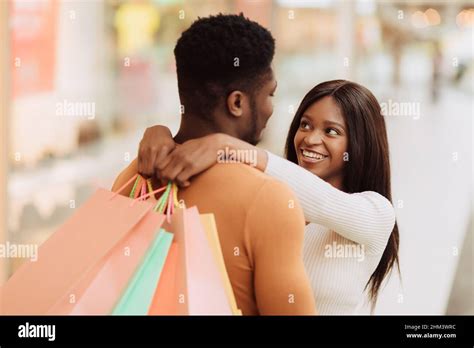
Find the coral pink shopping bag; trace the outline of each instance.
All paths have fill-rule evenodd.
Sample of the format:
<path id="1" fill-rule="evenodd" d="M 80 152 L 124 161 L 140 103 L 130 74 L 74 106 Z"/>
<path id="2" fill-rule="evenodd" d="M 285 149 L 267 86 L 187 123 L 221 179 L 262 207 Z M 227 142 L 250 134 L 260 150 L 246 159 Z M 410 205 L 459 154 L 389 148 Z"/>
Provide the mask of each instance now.
<path id="1" fill-rule="evenodd" d="M 140 222 L 153 207 L 152 203 L 144 201 L 137 201 L 132 204 L 130 198 L 120 196 L 104 189 L 99 189 L 54 234 L 39 247 L 37 262 L 29 261 L 24 263 L 5 284 L 2 289 L 3 314 L 18 314 L 23 315 L 48 313 L 58 300 L 68 296 L 71 289 L 89 272 L 97 268 L 97 264 Z"/>
<path id="2" fill-rule="evenodd" d="M 150 210 L 114 248 L 107 253 L 94 269 L 89 272 L 79 281 L 49 310 L 48 314 L 99 315 L 110 314 L 125 290 L 129 281 L 138 267 L 152 243 L 155 236 L 159 231 L 165 217 Z M 142 180 L 142 193 L 134 201 L 150 196 L 166 188 L 162 188 L 145 195 L 146 189 L 145 180 L 137 176 L 136 184 L 129 198 L 135 197 L 138 192 L 135 188 Z"/>
<path id="3" fill-rule="evenodd" d="M 105 256 L 103 261 L 99 263 L 97 269 L 86 276 L 57 303 L 49 312 L 49 314 L 98 315 L 110 314 L 113 308 L 120 297 L 151 244 L 155 235 L 159 229 L 163 222 L 165 216 L 149 211 L 141 221 L 128 233 L 126 237 Z"/>
<path id="4" fill-rule="evenodd" d="M 232 306 L 227 295 L 224 282 L 217 262 L 215 256 L 201 220 L 198 209 L 195 206 L 185 210 L 184 217 L 184 221 L 186 264 L 186 276 L 188 307 L 189 314 L 194 315 L 233 315 Z"/>

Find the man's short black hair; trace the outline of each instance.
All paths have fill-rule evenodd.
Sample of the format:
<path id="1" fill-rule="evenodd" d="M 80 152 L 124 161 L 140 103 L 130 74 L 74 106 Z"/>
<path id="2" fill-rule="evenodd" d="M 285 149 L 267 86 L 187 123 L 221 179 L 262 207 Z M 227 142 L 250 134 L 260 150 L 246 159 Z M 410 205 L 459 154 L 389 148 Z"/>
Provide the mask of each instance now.
<path id="1" fill-rule="evenodd" d="M 270 32 L 259 24 L 244 17 L 242 13 L 238 15 L 219 15 L 202 18 L 198 18 L 180 37 L 174 50 L 176 60 L 179 92 L 181 101 L 185 108 L 185 113 L 191 112 L 195 115 L 209 119 L 220 100 L 234 90 L 240 90 L 252 95 L 265 79 L 271 70 L 271 64 L 274 54 L 275 42 Z"/>

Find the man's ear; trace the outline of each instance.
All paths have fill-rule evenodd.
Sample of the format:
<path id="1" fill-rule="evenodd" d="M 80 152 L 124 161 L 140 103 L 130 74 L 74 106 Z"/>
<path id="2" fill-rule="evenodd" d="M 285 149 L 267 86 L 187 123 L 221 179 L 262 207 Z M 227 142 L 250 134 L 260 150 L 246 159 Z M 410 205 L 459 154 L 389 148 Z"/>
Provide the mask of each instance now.
<path id="1" fill-rule="evenodd" d="M 245 96 L 244 95 L 241 91 L 236 90 L 232 92 L 231 92 L 227 98 L 227 108 L 231 115 L 235 117 L 239 117 L 243 115 L 243 104 Z"/>

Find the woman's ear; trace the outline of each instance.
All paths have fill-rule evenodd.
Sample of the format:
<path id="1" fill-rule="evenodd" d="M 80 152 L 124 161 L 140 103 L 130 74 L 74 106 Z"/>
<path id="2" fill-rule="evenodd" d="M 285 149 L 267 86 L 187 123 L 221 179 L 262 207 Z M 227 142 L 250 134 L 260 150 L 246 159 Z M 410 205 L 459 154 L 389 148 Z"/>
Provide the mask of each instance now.
<path id="1" fill-rule="evenodd" d="M 243 115 L 243 104 L 244 94 L 240 91 L 236 90 L 229 94 L 227 98 L 227 108 L 231 115 L 235 117 L 239 117 Z"/>

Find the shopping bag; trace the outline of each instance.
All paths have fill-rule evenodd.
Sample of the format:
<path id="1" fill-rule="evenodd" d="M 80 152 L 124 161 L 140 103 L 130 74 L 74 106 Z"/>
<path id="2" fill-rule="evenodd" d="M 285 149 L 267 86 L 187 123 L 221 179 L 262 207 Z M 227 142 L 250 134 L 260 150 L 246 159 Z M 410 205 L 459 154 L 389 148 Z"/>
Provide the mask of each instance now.
<path id="1" fill-rule="evenodd" d="M 242 315 L 241 309 L 238 309 L 236 301 L 228 274 L 226 268 L 223 256 L 216 225 L 215 218 L 213 214 L 201 214 L 200 216 L 203 227 L 213 252 L 214 258 L 217 265 L 219 269 L 223 284 L 225 289 L 226 295 L 231 307 L 233 315 Z"/>
<path id="2" fill-rule="evenodd" d="M 164 219 L 163 215 L 157 214 L 150 210 L 140 222 L 99 262 L 97 266 L 80 280 L 49 310 L 48 314 L 60 315 L 71 314 L 101 315 L 110 314 L 116 304 L 152 242 L 155 235 L 159 230 Z M 133 189 L 130 198 L 137 200 L 146 198 L 143 194 L 146 190 L 146 180 L 137 176 L 134 187 L 136 189 L 138 183 L 142 182 L 141 188 L 142 194 L 137 197 Z M 146 196 L 165 190 L 164 188 L 152 192 Z"/>
<path id="3" fill-rule="evenodd" d="M 178 262 L 178 244 L 174 241 L 171 245 L 159 280 L 150 306 L 148 312 L 149 315 L 174 315 L 178 314 L 178 307 L 177 307 L 179 299 L 177 293 L 176 281 Z"/>
<path id="4" fill-rule="evenodd" d="M 131 231 L 126 237 L 105 256 L 103 261 L 98 266 L 97 270 L 93 271 L 63 297 L 47 314 L 64 315 L 68 314 L 79 315 L 101 315 L 110 314 L 124 291 L 129 281 L 140 264 L 152 243 L 154 237 L 161 227 L 164 217 L 151 211 L 149 211 L 146 215 Z"/>
<path id="5" fill-rule="evenodd" d="M 156 287 L 151 304 L 148 311 L 149 315 L 188 315 L 188 309 L 187 302 L 185 301 L 186 295 L 186 262 L 184 250 L 184 209 L 179 209 L 175 185 L 173 185 L 173 191 L 170 196 L 174 207 L 173 214 L 170 218 L 165 220 L 162 228 L 173 233 L 174 239 L 164 266 L 163 273 Z"/>
<path id="6" fill-rule="evenodd" d="M 180 265 L 178 257 L 179 250 L 185 254 L 185 247 L 179 248 L 179 243 L 174 242 L 171 248 L 154 295 L 153 300 L 148 313 L 150 315 L 167 315 L 190 314 L 189 309 L 184 302 L 187 284 L 186 280 L 181 278 L 186 278 L 185 264 L 185 257 Z M 214 217 L 212 214 L 201 214 L 200 219 L 215 261 L 219 270 L 220 276 L 231 311 L 232 315 L 242 315 L 241 311 L 238 309 L 229 278 L 225 266 Z M 178 234 L 178 239 L 181 243 L 184 236 L 183 226 L 179 226 L 175 221 L 174 227 L 166 226 L 172 230 L 175 230 L 175 234 Z M 225 310 L 217 312 L 217 314 L 230 314 L 227 310 L 227 304 L 224 300 L 225 306 Z M 211 313 L 206 310 L 206 315 Z M 176 227 L 182 228 L 176 231 Z"/>
<path id="7" fill-rule="evenodd" d="M 142 219 L 153 207 L 152 202 L 138 201 L 132 204 L 129 198 L 123 197 L 104 189 L 98 189 L 54 234 L 39 247 L 37 262 L 30 261 L 23 264 L 6 283 L 2 290 L 3 314 L 46 314 L 57 303 L 58 299 L 63 298 L 84 274 L 93 270 L 104 256 L 135 226 L 139 223 Z"/>
<path id="8" fill-rule="evenodd" d="M 48 314 L 103 314 L 111 313 L 118 300 L 124 291 L 129 281 L 151 244 L 155 234 L 164 220 L 164 216 L 150 211 L 132 230 L 104 259 L 95 270 L 86 276 L 70 291 L 69 296 L 62 299 L 50 310 Z M 136 200 L 144 199 L 166 189 L 166 187 L 153 191 L 150 182 L 137 175 L 135 183 L 129 197 Z M 150 193 L 146 194 L 148 186 Z M 130 181 L 123 186 L 130 184 Z"/>
<path id="9" fill-rule="evenodd" d="M 125 292 L 111 314 L 118 315 L 144 315 L 148 312 L 156 286 L 173 238 L 172 234 L 167 232 L 162 229 L 155 238 L 151 247 L 147 253 L 143 262 L 132 278 Z"/>
<path id="10" fill-rule="evenodd" d="M 204 228 L 197 207 L 176 209 L 170 223 L 165 222 L 163 226 L 167 230 L 173 233 L 176 246 L 175 254 L 170 255 L 173 259 L 167 260 L 163 273 L 167 276 L 160 279 L 150 307 L 149 314 L 168 315 L 230 315 L 239 312 L 236 305 L 232 304 L 233 295 L 230 283 L 226 283 L 222 269 L 223 263 L 220 267 L 216 254 L 221 253 L 220 248 L 215 247 L 219 240 L 213 237 L 209 238 Z"/>
<path id="11" fill-rule="evenodd" d="M 232 315 L 232 307 L 227 296 L 224 283 L 212 249 L 201 221 L 197 207 L 187 208 L 184 214 L 184 230 L 185 234 L 184 238 L 186 259 L 186 278 L 188 306 L 189 314 L 194 315 Z"/>

